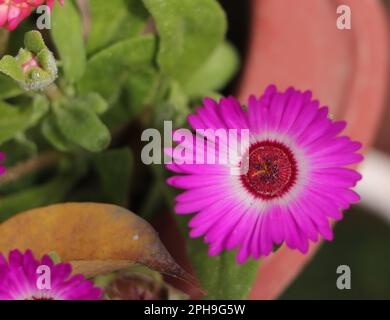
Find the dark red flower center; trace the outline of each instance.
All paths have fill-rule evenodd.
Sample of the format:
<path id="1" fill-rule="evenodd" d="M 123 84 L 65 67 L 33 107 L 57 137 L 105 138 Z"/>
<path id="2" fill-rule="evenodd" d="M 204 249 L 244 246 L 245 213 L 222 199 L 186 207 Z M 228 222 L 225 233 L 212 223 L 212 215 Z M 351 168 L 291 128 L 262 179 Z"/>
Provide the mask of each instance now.
<path id="1" fill-rule="evenodd" d="M 50 297 L 38 297 L 32 296 L 31 300 L 55 300 L 54 298 Z"/>
<path id="2" fill-rule="evenodd" d="M 273 141 L 263 141 L 251 145 L 249 149 L 249 168 L 246 174 L 241 174 L 241 179 L 246 189 L 253 195 L 264 200 L 268 200 L 279 197 L 286 193 L 295 183 L 297 175 L 297 166 L 296 161 L 291 151 L 288 147 L 281 143 Z"/>

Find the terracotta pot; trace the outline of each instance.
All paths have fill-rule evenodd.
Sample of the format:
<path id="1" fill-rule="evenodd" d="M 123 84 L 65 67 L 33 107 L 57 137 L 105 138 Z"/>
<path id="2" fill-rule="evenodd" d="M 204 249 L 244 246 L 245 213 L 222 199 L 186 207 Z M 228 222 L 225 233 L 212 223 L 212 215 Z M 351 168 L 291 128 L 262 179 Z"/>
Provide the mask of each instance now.
<path id="1" fill-rule="evenodd" d="M 311 89 L 314 96 L 324 104 L 329 106 L 336 119 L 343 119 L 348 121 L 347 133 L 355 139 L 363 142 L 366 150 L 373 142 L 382 112 L 387 78 L 388 56 L 387 27 L 383 9 L 379 1 L 371 0 L 252 0 L 251 32 L 247 56 L 245 60 L 244 70 L 238 91 L 238 95 L 243 102 L 250 94 L 261 92 L 270 82 L 282 89 L 292 85 L 300 89 Z M 319 244 L 312 246 L 309 255 L 304 255 L 283 247 L 276 253 L 264 259 L 259 269 L 256 281 L 250 295 L 250 299 L 276 299 L 311 259 Z M 352 13 L 352 30 L 339 30 L 336 26 L 337 17 L 336 8 L 342 4 L 350 6 Z"/>
<path id="2" fill-rule="evenodd" d="M 238 95 L 243 103 L 250 94 L 260 94 L 268 84 L 275 83 L 281 90 L 291 85 L 302 90 L 311 89 L 315 97 L 328 106 L 336 119 L 344 119 L 348 121 L 348 134 L 355 139 L 363 142 L 366 149 L 371 145 L 381 116 L 386 82 L 388 49 L 387 44 L 386 22 L 380 2 L 374 0 L 251 0 L 251 24 L 248 51 L 244 61 L 242 77 L 238 89 Z M 264 259 L 259 269 L 258 275 L 250 294 L 249 299 L 274 299 L 278 297 L 312 257 L 320 244 L 314 244 L 307 256 L 283 247 L 274 254 Z M 185 268 L 190 269 L 189 261 L 185 258 L 184 241 L 177 241 L 180 236 L 177 230 L 172 230 L 175 221 L 167 214 L 156 222 L 162 239 L 175 257 Z M 339 30 L 336 26 L 337 15 L 336 9 L 339 4 L 349 5 L 352 10 L 352 30 Z M 198 293 L 187 287 L 186 290 L 195 298 L 199 297 Z"/>

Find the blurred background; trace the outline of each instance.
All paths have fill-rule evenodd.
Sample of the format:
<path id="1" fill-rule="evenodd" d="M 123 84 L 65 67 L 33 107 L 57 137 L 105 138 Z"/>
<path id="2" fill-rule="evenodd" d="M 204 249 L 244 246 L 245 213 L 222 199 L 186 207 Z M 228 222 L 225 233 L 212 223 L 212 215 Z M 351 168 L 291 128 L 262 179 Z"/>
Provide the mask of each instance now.
<path id="1" fill-rule="evenodd" d="M 328 298 L 341 299 L 390 299 L 390 252 L 389 248 L 390 242 L 390 95 L 387 94 L 383 116 L 373 145 L 361 167 L 361 171 L 364 177 L 358 189 L 362 197 L 362 204 L 345 213 L 345 219 L 335 227 L 335 240 L 331 243 L 325 243 L 312 261 L 281 297 L 283 299 L 309 298 L 320 299 Z M 342 264 L 350 266 L 352 273 L 352 289 L 340 291 L 335 287 L 335 269 Z M 384 8 L 390 28 L 390 0 L 383 0 Z"/>
<path id="2" fill-rule="evenodd" d="M 384 104 L 384 108 L 380 110 L 381 114 L 379 124 L 376 123 L 373 142 L 365 157 L 365 161 L 359 168 L 364 178 L 357 190 L 362 195 L 362 203 L 346 212 L 344 220 L 335 226 L 335 240 L 330 243 L 324 243 L 313 258 L 299 275 L 283 293 L 280 299 L 390 299 L 390 148 L 390 102 L 389 85 L 387 79 L 384 88 L 385 95 L 379 104 Z M 250 39 L 246 36 L 250 27 L 253 23 L 254 15 L 249 12 L 251 7 L 250 1 L 238 1 L 220 0 L 228 14 L 230 28 L 228 37 L 239 49 L 241 56 L 244 56 Z M 336 286 L 336 270 L 339 265 L 347 265 L 351 268 L 352 280 L 352 290 L 338 290 Z M 380 4 L 387 23 L 387 31 L 390 31 L 390 0 L 381 0 Z M 241 79 L 242 75 L 238 75 L 235 81 L 226 89 L 226 93 L 230 93 Z M 375 22 L 376 16 L 365 16 L 365 22 Z M 381 68 L 388 74 L 389 69 L 385 63 Z M 346 4 L 357 4 L 358 0 L 349 0 Z M 354 12 L 352 8 L 352 29 L 354 26 Z M 365 108 L 368 113 L 372 106 L 368 103 Z M 360 123 L 361 131 L 365 130 L 364 123 Z M 313 0 L 323 4 L 326 0 Z M 351 52 L 350 60 L 355 59 Z M 323 34 L 318 34 L 319 41 Z M 362 79 L 367 82 L 371 79 Z M 387 49 L 387 44 L 382 46 Z"/>
<path id="3" fill-rule="evenodd" d="M 281 297 L 283 299 L 383 299 L 390 299 L 390 252 L 389 248 L 390 242 L 390 94 L 386 93 L 385 106 L 376 137 L 372 147 L 366 157 L 365 161 L 361 166 L 360 170 L 364 178 L 359 186 L 358 191 L 362 197 L 362 204 L 345 213 L 345 219 L 335 226 L 335 240 L 331 243 L 324 243 L 312 261 Z M 335 285 L 335 269 L 342 264 L 350 266 L 352 274 L 352 290 L 338 290 Z M 390 0 L 384 0 L 383 4 L 390 31 Z"/>

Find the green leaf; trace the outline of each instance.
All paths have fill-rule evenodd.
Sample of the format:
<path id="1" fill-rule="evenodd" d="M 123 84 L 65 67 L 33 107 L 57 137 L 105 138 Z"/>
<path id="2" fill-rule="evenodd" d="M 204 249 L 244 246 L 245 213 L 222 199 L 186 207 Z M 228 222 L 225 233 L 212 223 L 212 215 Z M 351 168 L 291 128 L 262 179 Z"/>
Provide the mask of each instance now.
<path id="1" fill-rule="evenodd" d="M 120 127 L 129 122 L 132 118 L 129 111 L 129 106 L 125 103 L 119 100 L 102 116 L 103 123 L 104 122 L 110 130 L 116 130 L 114 129 Z"/>
<path id="2" fill-rule="evenodd" d="M 75 82 L 81 78 L 84 73 L 86 65 L 86 55 L 84 45 L 82 24 L 80 16 L 72 1 L 65 1 L 62 7 L 55 1 L 54 9 L 52 11 L 52 34 L 55 45 L 58 50 L 61 60 L 65 77 L 71 82 Z"/>
<path id="3" fill-rule="evenodd" d="M 256 277 L 260 262 L 251 260 L 242 265 L 238 265 L 235 258 L 236 252 L 223 252 L 217 256 L 213 257 L 208 256 L 206 246 L 201 239 L 192 239 L 188 240 L 189 256 L 203 287 L 208 292 L 206 299 L 212 300 L 217 299 L 239 299 L 243 300 L 247 299 Z"/>
<path id="4" fill-rule="evenodd" d="M 181 87 L 178 82 L 172 81 L 169 86 L 166 99 L 161 103 L 155 105 L 155 109 L 156 115 L 154 124 L 157 126 L 161 123 L 166 120 L 173 120 L 175 124 L 179 126 L 184 124 L 187 117 L 190 112 L 189 105 L 189 101 L 188 97 Z"/>
<path id="5" fill-rule="evenodd" d="M 61 118 L 62 114 L 61 107 L 56 107 L 60 109 L 57 114 L 59 118 L 55 116 L 51 115 L 44 120 L 41 127 L 41 132 L 48 142 L 57 149 L 61 151 L 68 151 L 74 148 L 75 145 L 81 145 L 90 150 L 91 146 L 87 142 L 73 142 L 75 138 L 70 139 L 62 132 L 58 123 L 62 121 Z M 72 117 L 73 121 L 80 121 L 83 119 L 75 119 L 78 115 L 73 114 L 75 105 L 77 110 L 88 110 L 89 113 L 93 112 L 97 114 L 104 113 L 107 109 L 108 106 L 105 100 L 97 93 L 87 93 L 89 94 L 72 99 L 65 107 L 67 111 L 69 105 L 72 112 Z M 95 141 L 91 151 L 95 151 L 95 148 L 100 148 L 98 142 Z M 102 134 L 106 135 L 108 129 L 104 129 Z M 76 122 L 70 125 L 76 126 Z M 108 138 L 101 137 L 101 139 L 106 139 Z M 83 146 L 87 143 L 88 147 Z M 98 118 L 99 126 L 101 124 Z M 72 129 L 63 129 L 69 131 Z M 84 111 L 80 111 L 83 115 Z M 96 120 L 94 116 L 91 117 Z"/>
<path id="6" fill-rule="evenodd" d="M 43 115 L 44 111 L 38 106 L 34 107 L 30 105 L 31 106 L 25 107 L 18 107 L 10 105 L 4 102 L 0 101 L 0 144 L 1 144 L 14 137 L 17 133 L 22 132 L 28 128 L 32 125 Z M 38 114 L 33 114 L 36 112 Z"/>
<path id="7" fill-rule="evenodd" d="M 57 75 L 57 67 L 56 62 L 52 53 L 46 48 L 44 49 L 42 49 L 37 55 L 38 60 L 43 69 L 43 70 L 47 71 L 52 74 L 55 74 L 55 78 Z"/>
<path id="8" fill-rule="evenodd" d="M 158 62 L 163 72 L 167 75 L 179 81 L 186 81 L 209 57 L 221 42 L 224 37 L 227 25 L 225 14 L 219 4 L 214 0 L 147 0 L 143 0 L 145 5 L 155 20 L 160 36 L 160 46 L 158 56 Z"/>
<path id="9" fill-rule="evenodd" d="M 202 67 L 193 74 L 191 78 L 185 83 L 184 90 L 190 97 L 203 97 L 211 92 L 216 91 L 224 87 L 235 74 L 239 67 L 239 59 L 238 54 L 234 47 L 226 41 L 218 47 Z"/>
<path id="10" fill-rule="evenodd" d="M 31 31 L 26 33 L 24 40 L 24 44 L 26 49 L 36 54 L 38 54 L 41 50 L 46 49 L 46 46 L 42 37 L 41 33 L 37 31 Z"/>
<path id="11" fill-rule="evenodd" d="M 189 229 L 187 226 L 189 218 L 183 216 L 175 215 L 176 220 L 181 228 L 186 239 L 187 254 L 193 267 L 200 281 L 202 286 L 207 292 L 205 299 L 212 300 L 216 299 L 233 300 L 243 300 L 247 299 L 254 282 L 261 261 L 248 260 L 245 264 L 241 265 L 237 264 L 235 255 L 236 251 L 224 251 L 218 255 L 213 257 L 209 256 L 207 250 L 207 246 L 201 238 L 195 239 L 188 238 Z"/>
<path id="12" fill-rule="evenodd" d="M 9 55 L 3 56 L 0 62 L 0 71 L 6 75 L 19 82 L 23 82 L 24 80 L 24 75 L 20 64 L 16 59 L 16 58 Z"/>
<path id="13" fill-rule="evenodd" d="M 126 82 L 124 84 L 124 89 L 123 99 L 116 101 L 104 115 L 103 118 L 104 121 L 110 129 L 117 128 L 129 122 L 139 115 L 145 107 L 153 105 L 157 91 L 159 82 L 159 75 L 155 69 L 151 67 L 145 67 L 138 70 L 131 71 Z"/>
<path id="14" fill-rule="evenodd" d="M 10 98 L 15 97 L 23 93 L 23 90 L 18 86 L 16 82 L 9 77 L 3 74 L 0 74 L 0 99 L 6 99 Z"/>
<path id="15" fill-rule="evenodd" d="M 78 100 L 66 102 L 66 105 L 55 106 L 54 111 L 56 118 L 57 125 L 64 137 L 71 142 L 82 147 L 91 152 L 97 152 L 106 148 L 110 142 L 110 133 L 105 125 L 101 121 L 94 111 L 90 108 L 86 108 L 83 104 L 78 103 Z"/>
<path id="16" fill-rule="evenodd" d="M 116 42 L 133 36 L 139 33 L 142 27 L 145 25 L 148 13 L 140 0 L 117 0 L 113 1 L 101 0 L 94 0 L 93 3 L 90 7 L 91 25 L 91 30 L 88 37 L 87 48 L 88 54 L 95 53 Z"/>
<path id="17" fill-rule="evenodd" d="M 97 155 L 94 160 L 95 167 L 99 178 L 101 187 L 103 192 L 107 198 L 108 201 L 117 205 L 126 206 L 129 193 L 130 182 L 133 165 L 133 157 L 131 151 L 127 147 L 122 149 L 115 149 L 106 151 Z"/>
<path id="18" fill-rule="evenodd" d="M 171 88 L 168 101 L 173 107 L 175 111 L 176 117 L 176 121 L 181 124 L 184 122 L 188 115 L 190 111 L 188 105 L 189 101 L 187 96 L 180 85 L 176 82 L 171 83 Z"/>
<path id="19" fill-rule="evenodd" d="M 56 264 L 61 263 L 61 259 L 59 255 L 54 251 L 52 251 L 48 253 L 48 255 L 52 260 L 54 264 Z"/>
<path id="20" fill-rule="evenodd" d="M 152 66 L 156 47 L 156 38 L 149 36 L 147 37 L 140 37 L 128 39 L 117 43 L 99 52 L 91 57 L 87 64 L 87 70 L 83 77 L 79 82 L 78 86 L 81 93 L 94 92 L 98 93 L 111 104 L 116 100 L 122 85 L 126 79 L 131 69 L 137 69 L 143 66 Z"/>
<path id="21" fill-rule="evenodd" d="M 54 116 L 50 116 L 45 118 L 45 119 L 42 123 L 41 127 L 41 131 L 43 135 L 52 146 L 58 150 L 65 152 L 66 151 L 70 150 L 71 147 L 69 142 L 64 136 L 59 129 L 56 121 Z"/>
<path id="22" fill-rule="evenodd" d="M 102 114 L 107 111 L 108 107 L 108 103 L 97 93 L 92 92 L 82 96 L 78 97 L 78 99 L 82 105 L 93 110 L 94 112 L 98 114 Z"/>
<path id="23" fill-rule="evenodd" d="M 38 148 L 36 143 L 28 138 L 25 134 L 24 132 L 19 132 L 14 138 L 15 142 L 16 142 L 24 148 L 29 155 L 29 156 L 33 156 L 37 154 L 38 152 Z"/>
<path id="24" fill-rule="evenodd" d="M 129 111 L 129 115 L 133 117 L 138 115 L 142 110 L 145 105 L 151 103 L 155 93 L 156 93 L 158 81 L 158 73 L 153 67 L 147 67 L 130 73 L 125 85 L 128 103 Z"/>
<path id="25" fill-rule="evenodd" d="M 50 104 L 48 98 L 47 100 L 46 96 L 40 95 L 38 95 L 34 97 L 32 108 L 32 112 L 30 120 L 30 124 L 33 125 L 37 124 L 42 117 L 49 111 Z"/>

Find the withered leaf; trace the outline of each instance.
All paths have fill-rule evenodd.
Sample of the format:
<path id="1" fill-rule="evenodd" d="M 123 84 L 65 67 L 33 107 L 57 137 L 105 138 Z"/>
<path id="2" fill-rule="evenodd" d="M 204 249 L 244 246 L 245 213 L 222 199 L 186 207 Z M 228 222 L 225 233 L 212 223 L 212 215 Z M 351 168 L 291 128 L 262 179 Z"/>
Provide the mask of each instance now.
<path id="1" fill-rule="evenodd" d="M 0 225 L 0 250 L 5 256 L 13 249 L 25 250 L 30 248 L 37 258 L 54 250 L 64 261 L 72 263 L 74 273 L 82 273 L 89 277 L 126 268 L 134 264 L 141 264 L 161 273 L 180 278 L 197 286 L 196 281 L 176 263 L 160 240 L 156 231 L 144 220 L 130 211 L 114 205 L 93 203 L 63 203 L 30 210 L 16 215 Z"/>

